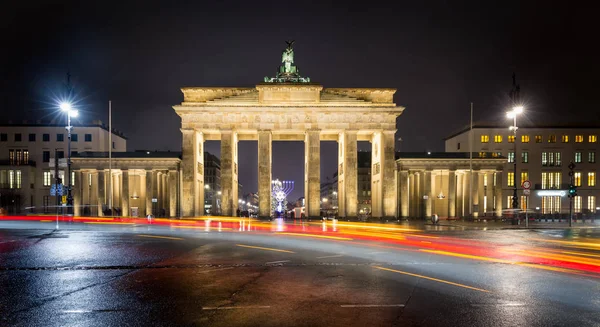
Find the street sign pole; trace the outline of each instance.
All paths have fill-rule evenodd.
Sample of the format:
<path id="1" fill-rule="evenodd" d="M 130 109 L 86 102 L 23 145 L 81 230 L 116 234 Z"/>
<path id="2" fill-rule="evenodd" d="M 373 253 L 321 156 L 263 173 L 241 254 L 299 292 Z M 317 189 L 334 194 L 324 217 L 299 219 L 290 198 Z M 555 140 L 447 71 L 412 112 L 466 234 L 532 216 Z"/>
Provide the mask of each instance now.
<path id="1" fill-rule="evenodd" d="M 531 184 L 532 183 L 528 180 L 526 180 L 522 182 L 523 193 L 525 197 L 525 218 L 526 228 L 528 228 L 528 204 L 530 192 Z"/>

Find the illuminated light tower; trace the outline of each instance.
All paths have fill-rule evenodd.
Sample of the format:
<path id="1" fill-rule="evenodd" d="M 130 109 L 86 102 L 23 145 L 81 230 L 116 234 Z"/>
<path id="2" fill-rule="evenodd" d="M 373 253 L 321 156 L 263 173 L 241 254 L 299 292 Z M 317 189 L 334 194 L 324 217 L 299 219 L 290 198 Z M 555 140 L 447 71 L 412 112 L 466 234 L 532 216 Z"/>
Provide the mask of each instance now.
<path id="1" fill-rule="evenodd" d="M 60 108 L 62 111 L 67 113 L 67 124 L 66 129 L 68 133 L 67 165 L 68 168 L 67 173 L 67 179 L 68 183 L 67 192 L 67 209 L 70 213 L 73 205 L 72 189 L 71 170 L 71 133 L 73 127 L 71 123 L 71 117 L 78 117 L 78 110 L 73 109 L 71 103 L 67 102 L 60 103 Z"/>
<path id="2" fill-rule="evenodd" d="M 272 182 L 272 197 L 273 201 L 272 206 L 272 215 L 275 211 L 279 213 L 283 212 L 286 201 L 287 196 L 293 191 L 294 187 L 294 181 L 281 181 L 277 179 Z"/>
<path id="3" fill-rule="evenodd" d="M 519 205 L 517 193 L 517 129 L 518 131 L 517 122 L 517 116 L 523 113 L 524 107 L 520 103 L 520 86 L 516 84 L 516 78 L 514 72 L 512 76 L 513 80 L 513 86 L 509 94 L 511 102 L 513 106 L 511 111 L 507 112 L 507 118 L 513 119 L 513 125 L 508 128 L 513 132 L 513 142 L 514 146 L 513 151 L 513 187 L 512 208 L 517 210 Z M 518 219 L 513 214 L 513 224 L 517 224 Z"/>

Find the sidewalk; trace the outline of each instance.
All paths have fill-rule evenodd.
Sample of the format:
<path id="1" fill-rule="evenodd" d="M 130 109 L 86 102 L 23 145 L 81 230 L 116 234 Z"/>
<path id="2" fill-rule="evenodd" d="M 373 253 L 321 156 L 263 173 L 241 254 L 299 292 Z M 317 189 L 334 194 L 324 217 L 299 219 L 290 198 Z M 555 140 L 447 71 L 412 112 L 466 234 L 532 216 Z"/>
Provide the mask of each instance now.
<path id="1" fill-rule="evenodd" d="M 441 220 L 438 224 L 434 225 L 429 220 L 424 224 L 427 226 L 440 226 L 473 229 L 479 229 L 483 228 L 492 229 L 557 229 L 580 228 L 600 228 L 600 220 L 596 220 L 592 222 L 586 219 L 585 224 L 582 220 L 573 221 L 572 227 L 569 227 L 568 221 L 555 222 L 535 221 L 529 221 L 529 226 L 525 227 L 525 221 L 521 220 L 519 225 L 512 225 L 510 220 L 483 220 L 478 221 L 452 220 Z"/>

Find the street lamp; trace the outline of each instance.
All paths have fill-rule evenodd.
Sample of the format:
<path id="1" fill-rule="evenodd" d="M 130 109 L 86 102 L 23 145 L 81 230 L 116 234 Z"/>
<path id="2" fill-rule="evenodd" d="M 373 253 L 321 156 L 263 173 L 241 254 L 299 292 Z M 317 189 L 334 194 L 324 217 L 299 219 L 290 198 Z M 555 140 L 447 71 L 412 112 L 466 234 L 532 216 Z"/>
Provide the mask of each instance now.
<path id="1" fill-rule="evenodd" d="M 513 163 L 513 188 L 512 209 L 518 209 L 517 185 L 516 181 L 517 181 L 517 131 L 518 130 L 517 123 L 517 116 L 523 112 L 524 108 L 523 106 L 514 106 L 511 111 L 507 112 L 507 118 L 513 119 L 513 125 L 508 128 L 513 132 L 513 138 L 514 136 L 513 142 L 514 146 L 513 159 L 512 157 Z"/>
<path id="2" fill-rule="evenodd" d="M 67 113 L 67 124 L 66 129 L 68 133 L 67 166 L 68 167 L 67 174 L 68 178 L 67 199 L 67 207 L 70 212 L 73 205 L 72 188 L 71 171 L 71 132 L 73 127 L 71 124 L 71 117 L 78 117 L 78 110 L 73 109 L 71 103 L 67 102 L 60 103 L 60 108 L 62 111 Z"/>

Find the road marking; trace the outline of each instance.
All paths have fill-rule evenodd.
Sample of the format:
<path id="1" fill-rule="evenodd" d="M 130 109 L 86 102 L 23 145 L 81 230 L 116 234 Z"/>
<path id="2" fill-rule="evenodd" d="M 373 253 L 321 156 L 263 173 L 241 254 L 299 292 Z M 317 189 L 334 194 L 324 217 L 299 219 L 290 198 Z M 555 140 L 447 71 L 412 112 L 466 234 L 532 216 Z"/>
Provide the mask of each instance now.
<path id="1" fill-rule="evenodd" d="M 202 271 L 199 273 L 207 273 L 219 271 L 233 269 L 236 267 L 226 267 L 224 268 L 214 269 Z"/>
<path id="2" fill-rule="evenodd" d="M 276 264 L 290 262 L 290 260 L 283 260 L 279 261 L 267 262 L 264 264 L 268 265 L 271 264 Z"/>
<path id="3" fill-rule="evenodd" d="M 336 255 L 332 255 L 326 256 L 316 257 L 316 259 L 334 258 L 338 257 L 342 257 L 345 255 L 343 254 L 340 254 Z"/>
<path id="4" fill-rule="evenodd" d="M 152 235 L 148 235 L 140 234 L 136 236 L 143 237 L 154 238 L 165 239 L 180 240 L 184 240 L 184 238 L 172 237 L 164 236 Z"/>
<path id="5" fill-rule="evenodd" d="M 262 247 L 239 244 L 236 244 L 236 246 L 248 248 L 250 248 L 264 250 L 279 252 L 290 253 L 295 253 L 295 252 L 287 250 L 278 249 Z"/>
<path id="6" fill-rule="evenodd" d="M 465 288 L 482 292 L 490 293 L 490 291 L 462 284 L 452 282 L 440 279 L 430 277 L 411 273 L 406 272 L 392 269 L 378 266 L 374 266 L 374 268 L 398 273 L 407 275 L 420 278 L 434 281 L 451 285 Z"/>
<path id="7" fill-rule="evenodd" d="M 345 308 L 367 308 L 386 307 L 403 307 L 406 305 L 402 304 L 356 304 L 354 305 L 340 305 L 340 307 Z"/>
<path id="8" fill-rule="evenodd" d="M 379 254 L 384 254 L 389 252 L 382 251 L 384 252 L 380 251 L 375 251 L 377 252 L 371 252 L 366 254 L 370 255 Z"/>
<path id="9" fill-rule="evenodd" d="M 352 238 L 340 237 L 334 236 L 320 235 L 306 234 L 300 233 L 280 232 L 281 233 L 276 233 L 276 235 L 283 235 L 298 236 L 307 237 L 322 238 L 340 240 L 353 240 Z"/>
<path id="10" fill-rule="evenodd" d="M 475 303 L 469 304 L 473 307 L 490 307 L 488 306 L 497 307 L 517 307 L 524 306 L 527 304 L 514 302 L 510 302 L 508 303 Z"/>
<path id="11" fill-rule="evenodd" d="M 268 309 L 272 306 L 230 306 L 228 307 L 202 307 L 202 310 L 224 310 L 243 309 Z"/>

